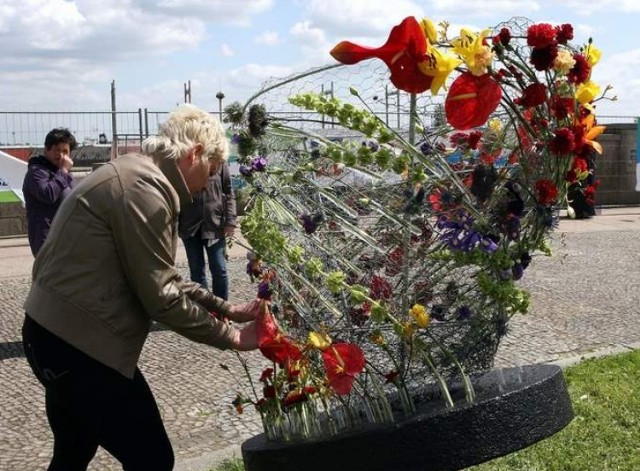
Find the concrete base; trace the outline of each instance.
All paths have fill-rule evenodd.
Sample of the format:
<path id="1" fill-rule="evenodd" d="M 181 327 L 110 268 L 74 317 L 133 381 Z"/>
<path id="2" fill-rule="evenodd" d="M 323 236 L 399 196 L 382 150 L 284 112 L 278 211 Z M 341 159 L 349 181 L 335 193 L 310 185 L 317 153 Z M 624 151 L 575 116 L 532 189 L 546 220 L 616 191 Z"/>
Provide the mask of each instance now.
<path id="1" fill-rule="evenodd" d="M 441 399 L 422 402 L 419 406 L 420 412 L 408 420 L 385 426 L 378 425 L 320 440 L 296 443 L 269 442 L 263 433 L 243 443 L 242 453 L 246 471 L 296 471 L 302 469 L 306 471 L 325 471 L 329 469 L 343 469 L 369 471 L 387 471 L 392 470 L 415 471 L 421 470 L 438 471 L 458 470 L 505 455 L 526 447 L 555 433 L 567 425 L 574 415 L 561 368 L 555 365 L 532 365 L 521 368 L 513 368 L 487 374 L 474 380 L 477 396 L 476 402 L 470 407 L 460 400 L 455 408 L 447 411 Z"/>

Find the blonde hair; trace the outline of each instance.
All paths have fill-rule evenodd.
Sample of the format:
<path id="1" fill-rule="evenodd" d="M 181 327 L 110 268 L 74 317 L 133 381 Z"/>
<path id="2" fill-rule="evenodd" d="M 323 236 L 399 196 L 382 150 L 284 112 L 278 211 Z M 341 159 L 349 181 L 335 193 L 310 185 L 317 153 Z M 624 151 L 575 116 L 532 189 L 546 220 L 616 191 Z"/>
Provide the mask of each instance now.
<path id="1" fill-rule="evenodd" d="M 221 164 L 226 161 L 229 153 L 229 146 L 225 131 L 219 121 L 209 113 L 189 104 L 183 104 L 171 113 L 166 121 L 159 126 L 158 135 L 149 137 L 142 142 L 142 152 L 155 158 L 170 158 L 178 160 L 186 155 L 199 142 L 203 147 L 202 159 L 207 159 L 217 164 Z"/>

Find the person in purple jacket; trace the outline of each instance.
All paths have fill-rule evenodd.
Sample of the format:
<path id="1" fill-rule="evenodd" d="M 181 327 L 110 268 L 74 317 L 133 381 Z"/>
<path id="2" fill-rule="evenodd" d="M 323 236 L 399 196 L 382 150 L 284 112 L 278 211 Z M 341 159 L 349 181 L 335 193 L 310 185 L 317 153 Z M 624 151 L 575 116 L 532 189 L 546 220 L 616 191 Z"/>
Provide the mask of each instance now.
<path id="1" fill-rule="evenodd" d="M 76 139 L 68 129 L 62 128 L 55 128 L 46 135 L 44 155 L 40 155 L 30 158 L 28 165 L 28 169 L 23 182 L 23 192 L 25 201 L 27 220 L 28 238 L 32 253 L 35 257 L 45 241 L 53 219 L 61 203 L 71 190 L 74 182 L 70 171 L 73 165 L 71 157 L 71 152 L 77 145 Z"/>

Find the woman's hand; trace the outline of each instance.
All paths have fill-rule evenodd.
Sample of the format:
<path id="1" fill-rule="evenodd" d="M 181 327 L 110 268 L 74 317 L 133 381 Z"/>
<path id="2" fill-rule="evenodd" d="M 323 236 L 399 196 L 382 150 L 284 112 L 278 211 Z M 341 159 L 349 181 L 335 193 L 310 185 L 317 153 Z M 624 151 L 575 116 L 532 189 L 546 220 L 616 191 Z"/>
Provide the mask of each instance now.
<path id="1" fill-rule="evenodd" d="M 241 329 L 235 331 L 234 335 L 233 346 L 234 349 L 240 351 L 247 351 L 254 350 L 258 348 L 258 337 L 257 326 L 255 322 L 251 322 Z"/>
<path id="2" fill-rule="evenodd" d="M 235 322 L 246 322 L 254 320 L 257 316 L 262 302 L 267 302 L 259 299 L 256 299 L 248 303 L 242 304 L 236 304 L 231 306 L 226 316 L 231 320 Z"/>

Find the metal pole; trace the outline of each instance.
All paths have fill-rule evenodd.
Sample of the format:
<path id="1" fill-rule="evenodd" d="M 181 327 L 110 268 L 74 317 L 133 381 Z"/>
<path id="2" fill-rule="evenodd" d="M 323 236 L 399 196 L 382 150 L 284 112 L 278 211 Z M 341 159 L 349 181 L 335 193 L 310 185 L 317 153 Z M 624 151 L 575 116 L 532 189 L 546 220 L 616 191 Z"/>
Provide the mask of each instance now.
<path id="1" fill-rule="evenodd" d="M 224 97 L 225 99 L 225 94 L 221 91 L 219 91 L 215 96 L 218 100 L 219 119 L 222 124 L 223 119 L 222 104 Z"/>
<path id="2" fill-rule="evenodd" d="M 117 125 L 116 102 L 116 93 L 115 80 L 112 80 L 111 85 L 111 116 L 112 134 L 112 138 L 111 159 L 115 159 L 118 154 L 118 142 Z"/>
<path id="3" fill-rule="evenodd" d="M 389 97 L 388 89 L 388 85 L 385 85 L 385 123 L 388 127 L 389 123 L 389 110 L 388 95 Z"/>
<path id="4" fill-rule="evenodd" d="M 397 112 L 397 129 L 399 130 L 401 126 L 401 124 L 400 119 L 401 121 L 400 112 L 400 91 L 397 89 L 395 93 L 396 93 L 396 97 L 397 103 L 396 102 Z"/>
<path id="5" fill-rule="evenodd" d="M 413 145 L 415 142 L 415 123 L 417 115 L 417 98 L 415 93 L 410 93 L 410 105 L 409 128 L 409 143 Z"/>
<path id="6" fill-rule="evenodd" d="M 139 133 L 139 139 L 140 149 L 141 147 L 142 141 L 144 140 L 143 127 L 143 122 L 142 109 L 140 108 L 138 109 Z"/>
<path id="7" fill-rule="evenodd" d="M 149 127 L 148 114 L 148 110 L 146 107 L 144 110 L 145 134 L 145 137 L 149 137 Z"/>
<path id="8" fill-rule="evenodd" d="M 321 116 L 321 128 L 324 129 L 325 127 L 325 116 L 323 113 Z M 323 83 L 321 86 L 321 95 L 323 98 L 325 94 L 324 85 Z"/>

